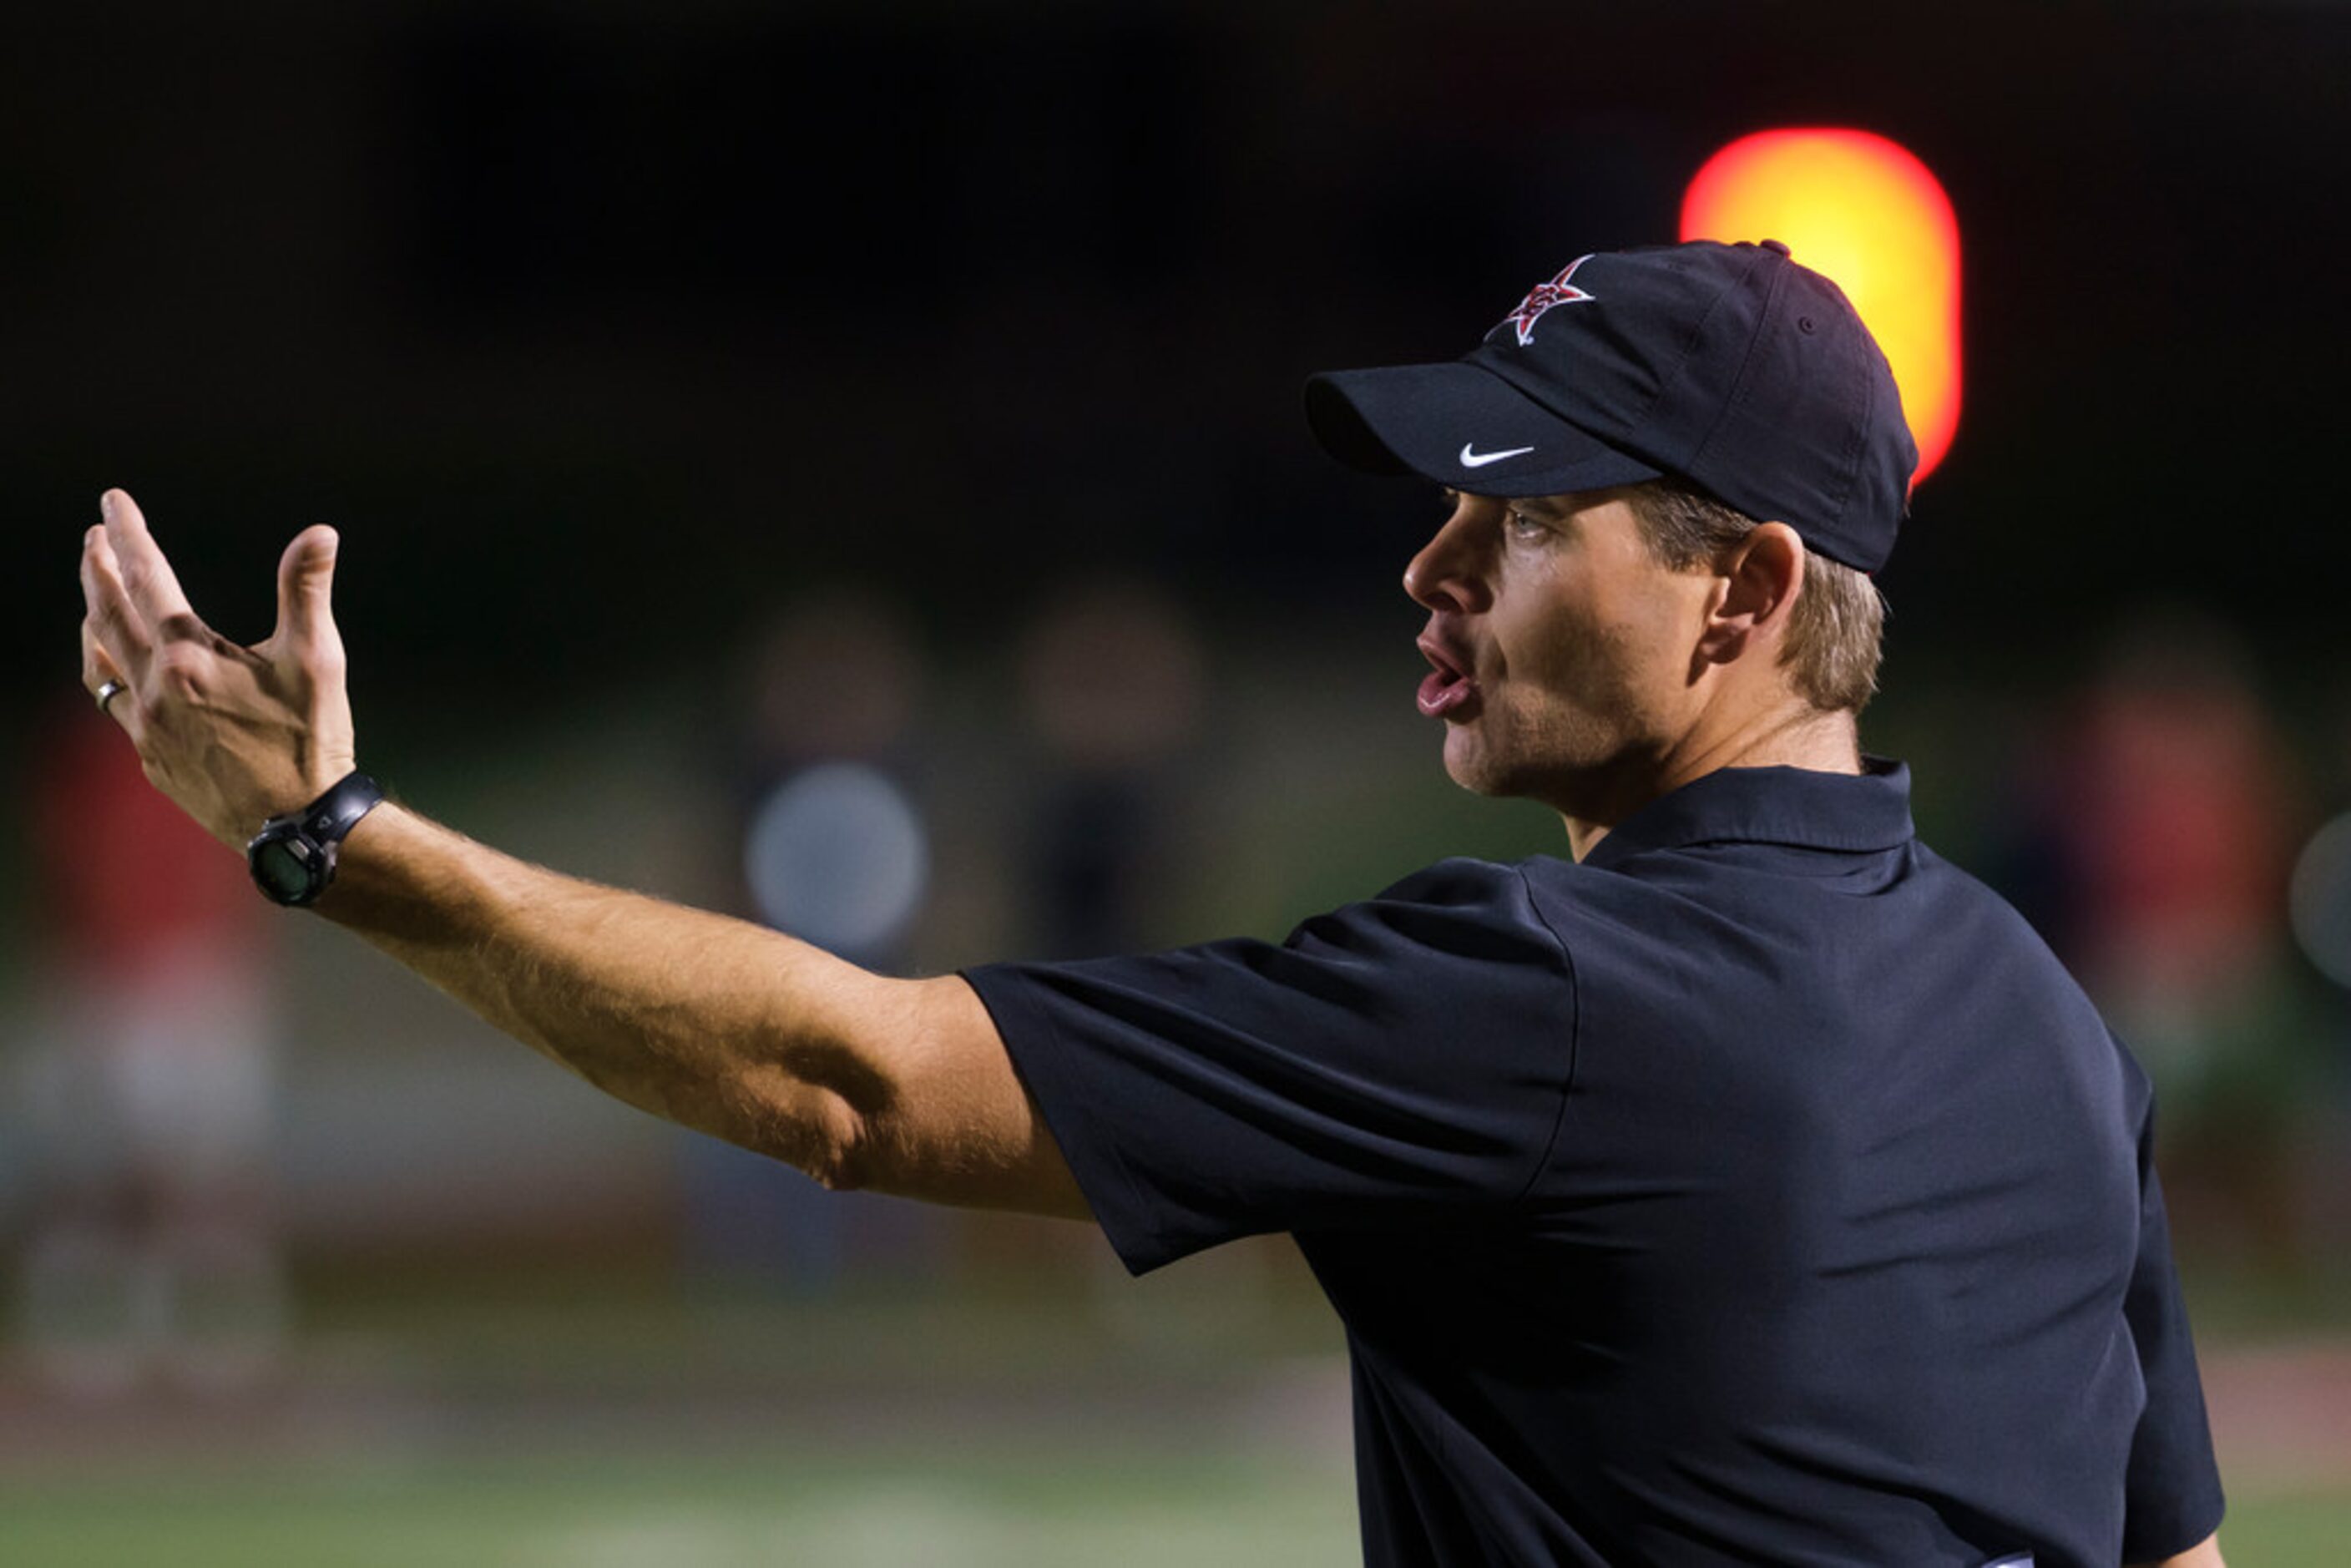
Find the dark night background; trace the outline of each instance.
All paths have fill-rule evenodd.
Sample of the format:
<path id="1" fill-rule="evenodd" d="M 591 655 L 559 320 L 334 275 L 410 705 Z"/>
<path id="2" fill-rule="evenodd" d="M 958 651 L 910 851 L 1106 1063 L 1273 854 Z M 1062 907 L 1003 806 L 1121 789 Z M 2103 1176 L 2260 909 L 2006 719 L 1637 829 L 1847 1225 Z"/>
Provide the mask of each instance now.
<path id="1" fill-rule="evenodd" d="M 1134 565 L 1179 589 L 1232 632 L 1305 612 L 1411 621 L 1392 583 L 1426 500 L 1341 475 L 1309 447 L 1295 405 L 1311 369 L 1456 354 L 1536 279 L 1581 250 L 1670 238 L 1683 181 L 1723 141 L 1768 124 L 1855 124 L 1902 141 L 1947 183 L 1964 243 L 1965 400 L 1959 439 L 1885 580 L 1899 616 L 1892 677 L 1930 658 L 2035 669 L 2072 655 L 2116 603 L 2147 593 L 2191 597 L 2245 623 L 2295 685 L 2325 687 L 2350 547 L 2325 480 L 2340 435 L 2351 14 L 2337 6 L 1172 5 L 465 6 L 359 5 L 334 18 L 290 6 L 47 10 L 18 20 L 0 67 L 0 298 L 8 301 L 0 474 L 14 515 L 4 626 L 15 716 L 72 674 L 75 542 L 103 485 L 132 487 L 217 622 L 258 635 L 277 545 L 303 521 L 334 520 L 348 536 L 341 603 L 372 711 L 478 722 L 517 678 L 566 687 L 706 659 L 775 595 L 837 570 L 888 574 L 956 637 L 979 640 L 1040 575 L 1074 563 Z"/>

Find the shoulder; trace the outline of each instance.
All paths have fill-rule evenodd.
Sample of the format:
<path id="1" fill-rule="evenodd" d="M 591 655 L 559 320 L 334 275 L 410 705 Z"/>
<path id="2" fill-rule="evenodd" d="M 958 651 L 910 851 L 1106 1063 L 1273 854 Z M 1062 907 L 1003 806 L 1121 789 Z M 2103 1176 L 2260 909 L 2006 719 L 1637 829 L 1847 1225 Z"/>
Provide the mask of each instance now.
<path id="1" fill-rule="evenodd" d="M 1573 980 L 1567 955 L 1518 867 L 1468 859 L 1447 859 L 1405 877 L 1373 896 L 1307 917 L 1278 943 L 1240 936 L 1165 951 L 1076 961 L 988 965 L 966 972 L 985 997 L 1016 987 L 1118 1012 L 1154 1011 L 1171 1005 L 1230 1025 L 1324 1016 L 1357 1028 L 1367 1024 L 1428 1029 L 1520 1008 L 1550 1010 L 1559 984 Z"/>
<path id="2" fill-rule="evenodd" d="M 1374 941 L 1402 957 L 1418 954 L 1433 960 L 1452 957 L 1539 963 L 1555 967 L 1563 956 L 1560 936 L 1540 905 L 1524 866 L 1457 857 L 1440 861 L 1390 885 L 1373 898 L 1343 906 L 1301 924 L 1285 945 L 1295 950 L 1329 943 Z"/>
<path id="3" fill-rule="evenodd" d="M 1402 903 L 1457 906 L 1523 898 L 1527 888 L 1526 866 L 1531 862 L 1504 863 L 1466 857 L 1446 857 L 1399 880 L 1383 890 L 1367 903 Z"/>
<path id="4" fill-rule="evenodd" d="M 1355 907 L 1387 905 L 1427 905 L 1444 910 L 1477 910 L 1480 907 L 1493 907 L 1497 910 L 1526 910 L 1531 900 L 1525 868 L 1536 862 L 1473 861 L 1466 856 L 1448 856 L 1386 886 Z"/>

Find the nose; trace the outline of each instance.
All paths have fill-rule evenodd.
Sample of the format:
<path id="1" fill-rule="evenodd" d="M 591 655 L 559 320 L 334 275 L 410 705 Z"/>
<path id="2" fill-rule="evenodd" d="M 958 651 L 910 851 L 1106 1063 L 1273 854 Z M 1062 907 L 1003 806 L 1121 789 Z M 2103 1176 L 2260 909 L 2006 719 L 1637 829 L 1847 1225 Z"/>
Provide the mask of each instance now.
<path id="1" fill-rule="evenodd" d="M 1441 612 L 1473 613 L 1486 609 L 1491 599 L 1484 579 L 1485 553 L 1476 497 L 1461 497 L 1452 516 L 1408 562 L 1402 580 L 1406 594 L 1424 608 Z"/>

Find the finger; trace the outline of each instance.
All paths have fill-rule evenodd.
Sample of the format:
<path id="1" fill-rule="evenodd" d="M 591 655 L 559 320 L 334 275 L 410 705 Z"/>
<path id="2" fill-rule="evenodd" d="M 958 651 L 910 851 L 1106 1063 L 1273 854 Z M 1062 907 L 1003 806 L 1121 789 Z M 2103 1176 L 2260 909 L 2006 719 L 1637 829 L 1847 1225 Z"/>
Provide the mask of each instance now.
<path id="1" fill-rule="evenodd" d="M 284 550 L 278 569 L 278 616 L 276 637 L 281 644 L 306 649 L 326 647 L 340 640 L 332 619 L 331 598 L 333 574 L 339 549 L 339 536 L 331 527 L 317 524 L 298 535 Z"/>
<path id="2" fill-rule="evenodd" d="M 94 699 L 110 681 L 123 682 L 127 689 L 127 680 L 99 642 L 93 622 L 86 617 L 81 626 L 82 685 Z M 126 690 L 101 705 L 99 709 L 138 740 L 137 705 Z"/>
<path id="3" fill-rule="evenodd" d="M 81 663 L 81 677 L 83 687 L 93 695 L 109 680 L 120 680 L 124 678 L 119 666 L 99 643 L 92 620 L 86 616 L 80 626 Z"/>
<path id="4" fill-rule="evenodd" d="M 135 681 L 152 649 L 152 638 L 122 584 L 115 558 L 104 529 L 93 527 L 86 536 L 79 572 L 89 622 L 99 647 L 125 676 Z"/>
<path id="5" fill-rule="evenodd" d="M 173 617 L 193 615 L 173 571 L 149 530 L 142 513 L 129 495 L 120 489 L 110 489 L 100 498 L 107 536 L 119 563 L 120 580 L 131 600 L 151 627 L 160 629 Z"/>

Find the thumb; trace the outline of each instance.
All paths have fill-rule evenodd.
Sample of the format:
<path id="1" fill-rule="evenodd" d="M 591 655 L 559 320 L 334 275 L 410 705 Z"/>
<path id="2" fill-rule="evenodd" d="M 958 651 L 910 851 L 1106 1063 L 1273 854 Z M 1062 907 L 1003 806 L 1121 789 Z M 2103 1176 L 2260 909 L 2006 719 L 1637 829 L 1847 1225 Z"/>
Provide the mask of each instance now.
<path id="1" fill-rule="evenodd" d="M 279 563 L 277 642 L 313 645 L 335 636 L 331 609 L 332 581 L 340 538 L 333 528 L 316 524 L 298 534 L 287 546 Z"/>

